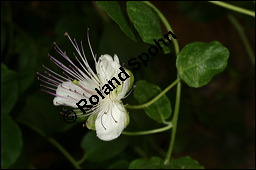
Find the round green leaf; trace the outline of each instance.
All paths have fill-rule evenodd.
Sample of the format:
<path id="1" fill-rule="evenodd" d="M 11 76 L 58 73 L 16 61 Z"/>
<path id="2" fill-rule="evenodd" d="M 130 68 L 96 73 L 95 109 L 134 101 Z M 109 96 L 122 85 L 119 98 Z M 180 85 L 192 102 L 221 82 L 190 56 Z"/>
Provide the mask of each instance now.
<path id="1" fill-rule="evenodd" d="M 1 114 L 1 168 L 4 169 L 9 168 L 16 160 L 21 152 L 22 146 L 22 136 L 21 131 L 18 125 L 13 121 L 9 115 L 5 114 Z"/>
<path id="2" fill-rule="evenodd" d="M 229 52 L 227 48 L 226 48 L 220 43 L 216 41 L 215 41 L 208 43 L 198 42 L 194 42 L 187 45 L 182 49 L 177 58 L 176 62 L 176 66 L 178 70 L 178 72 L 181 78 L 182 79 L 191 87 L 200 87 L 205 85 L 210 82 L 213 77 L 224 70 L 226 68 L 229 56 Z"/>
<path id="3" fill-rule="evenodd" d="M 110 141 L 103 141 L 96 137 L 95 132 L 90 131 L 84 136 L 81 142 L 81 146 L 85 152 L 87 156 L 87 160 L 89 161 L 96 162 L 100 162 L 106 160 L 107 160 L 116 156 L 122 152 L 124 150 L 128 143 L 127 137 L 125 136 L 121 136 L 118 138 L 114 140 Z"/>
<path id="4" fill-rule="evenodd" d="M 186 156 L 184 157 L 182 157 L 178 159 L 170 160 L 172 161 L 168 164 L 163 166 L 164 169 L 204 169 L 204 167 L 198 163 L 198 161 L 191 158 L 192 157 Z"/>
<path id="5" fill-rule="evenodd" d="M 132 161 L 129 166 L 129 169 L 162 169 L 163 160 L 161 158 L 157 157 L 152 157 L 150 160 L 146 159 L 137 159 Z"/>
<path id="6" fill-rule="evenodd" d="M 169 118 L 171 114 L 172 110 L 171 108 L 171 104 L 167 96 L 165 95 L 162 96 L 162 97 L 152 104 L 144 109 L 147 115 L 154 120 L 160 123 L 164 122 L 164 120 Z M 134 90 L 134 98 L 141 104 L 147 103 L 155 97 L 162 91 L 161 88 L 155 85 L 149 83 L 143 80 L 136 82 L 136 87 Z"/>
<path id="7" fill-rule="evenodd" d="M 107 169 L 128 169 L 129 165 L 129 161 L 125 160 L 121 159 L 123 160 L 119 160 L 115 162 L 113 162 L 110 166 L 109 165 Z"/>

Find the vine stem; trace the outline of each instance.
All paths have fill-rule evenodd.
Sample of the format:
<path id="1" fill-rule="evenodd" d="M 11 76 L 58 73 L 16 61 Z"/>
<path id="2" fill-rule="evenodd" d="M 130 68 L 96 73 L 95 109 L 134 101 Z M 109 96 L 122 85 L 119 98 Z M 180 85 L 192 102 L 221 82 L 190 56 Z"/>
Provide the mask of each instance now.
<path id="1" fill-rule="evenodd" d="M 174 115 L 172 121 L 173 126 L 172 131 L 170 143 L 165 159 L 164 164 L 168 164 L 170 161 L 170 160 L 172 153 L 175 140 L 177 124 L 179 112 L 180 102 L 181 87 L 181 83 L 179 82 L 177 85 L 177 90 L 176 94 L 175 107 Z"/>
<path id="2" fill-rule="evenodd" d="M 73 158 L 65 148 L 61 146 L 61 144 L 59 143 L 54 139 L 50 137 L 47 137 L 44 132 L 39 129 L 40 128 L 34 127 L 34 126 L 27 123 L 19 119 L 18 118 L 18 122 L 19 122 L 25 125 L 42 136 L 43 137 L 45 138 L 59 150 L 70 162 L 76 169 L 82 169 L 79 165 L 77 161 Z"/>
<path id="3" fill-rule="evenodd" d="M 55 139 L 49 137 L 49 138 L 46 139 L 51 143 L 57 148 L 58 148 L 61 153 L 62 151 L 62 153 L 73 165 L 76 169 L 81 169 L 81 168 L 75 159 L 68 153 L 66 149 L 61 146 Z"/>
<path id="4" fill-rule="evenodd" d="M 122 134 L 127 135 L 134 135 L 132 136 L 139 135 L 144 135 L 157 133 L 165 131 L 171 129 L 173 125 L 170 121 L 168 124 L 168 125 L 162 128 L 155 129 L 146 131 L 131 132 L 127 132 L 123 131 Z"/>
<path id="5" fill-rule="evenodd" d="M 157 14 L 158 14 L 160 18 L 167 30 L 172 32 L 173 34 L 174 32 L 169 23 L 165 17 L 161 12 L 161 11 L 158 10 L 151 2 L 147 1 L 142 1 L 145 3 L 149 6 L 154 9 Z M 173 39 L 173 42 L 175 50 L 176 56 L 178 55 L 179 51 L 179 47 L 177 39 Z"/>
<path id="6" fill-rule="evenodd" d="M 83 163 L 87 158 L 87 154 L 85 152 L 83 156 L 80 160 L 77 161 L 77 162 L 79 165 Z"/>
<path id="7" fill-rule="evenodd" d="M 144 108 L 149 106 L 155 102 L 162 96 L 167 92 L 179 82 L 180 80 L 178 77 L 174 82 L 165 89 L 154 98 L 148 102 L 141 105 L 126 105 L 125 107 L 129 109 L 139 109 Z"/>
<path id="8" fill-rule="evenodd" d="M 180 102 L 181 88 L 181 84 L 179 76 L 176 77 L 178 77 L 176 81 L 173 83 L 174 85 L 177 83 L 178 83 L 177 86 L 176 94 L 175 107 L 174 113 L 172 121 L 171 121 L 173 126 L 172 127 L 172 131 L 169 148 L 168 149 L 165 159 L 164 164 L 168 164 L 170 161 L 170 160 L 172 153 L 175 140 L 176 131 L 178 118 L 179 112 Z M 155 10 L 155 11 L 159 16 L 166 28 L 166 29 L 172 31 L 174 34 L 174 32 L 171 27 L 169 23 L 162 13 L 157 9 L 154 5 L 147 1 L 143 1 L 147 4 Z M 177 58 L 179 54 L 179 45 L 177 39 L 173 39 L 173 41 L 176 57 Z"/>
<path id="9" fill-rule="evenodd" d="M 219 1 L 207 1 L 209 2 L 222 7 L 235 11 L 241 13 L 254 17 L 255 17 L 255 12 L 250 10 L 249 10 L 239 7 L 223 2 Z"/>
<path id="10" fill-rule="evenodd" d="M 242 27 L 235 17 L 232 15 L 228 15 L 228 18 L 234 26 L 239 34 L 240 37 L 243 43 L 249 57 L 253 65 L 255 65 L 255 56 L 251 47 L 248 40 Z"/>

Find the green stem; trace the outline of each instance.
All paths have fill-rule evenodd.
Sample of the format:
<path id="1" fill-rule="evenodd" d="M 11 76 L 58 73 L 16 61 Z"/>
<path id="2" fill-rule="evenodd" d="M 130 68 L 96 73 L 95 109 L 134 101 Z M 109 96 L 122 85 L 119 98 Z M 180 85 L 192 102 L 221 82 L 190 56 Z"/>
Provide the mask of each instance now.
<path id="1" fill-rule="evenodd" d="M 60 152 L 65 156 L 76 169 L 82 169 L 72 156 L 68 153 L 66 149 L 64 148 L 54 139 L 46 136 L 43 131 L 42 131 L 38 128 L 31 125 L 21 120 L 16 120 L 30 128 L 31 129 L 39 134 L 43 137 L 44 137 L 51 143 L 56 147 L 57 147 Z"/>
<path id="2" fill-rule="evenodd" d="M 147 159 L 148 157 L 147 153 L 140 147 L 139 146 L 135 146 L 134 148 L 135 152 L 137 152 L 140 157 Z"/>
<path id="3" fill-rule="evenodd" d="M 172 153 L 175 140 L 176 131 L 178 118 L 179 113 L 180 101 L 181 88 L 181 84 L 180 81 L 177 85 L 176 99 L 175 104 L 175 109 L 173 117 L 172 122 L 173 125 L 171 138 L 170 143 L 165 159 L 164 164 L 168 164 L 170 160 Z"/>
<path id="4" fill-rule="evenodd" d="M 81 168 L 74 158 L 68 153 L 66 149 L 61 146 L 55 139 L 49 137 L 49 138 L 46 139 L 51 143 L 57 148 L 58 148 L 61 153 L 62 151 L 62 153 L 73 165 L 76 169 L 81 169 Z"/>
<path id="5" fill-rule="evenodd" d="M 167 31 L 171 31 L 173 34 L 174 32 L 169 23 L 165 17 L 161 12 L 161 11 L 158 10 L 151 2 L 147 1 L 142 1 L 145 3 L 153 9 L 154 9 L 157 14 L 158 14 L 160 18 L 167 30 Z M 179 51 L 179 47 L 177 39 L 173 39 L 173 42 L 175 50 L 176 56 L 178 55 Z"/>
<path id="6" fill-rule="evenodd" d="M 77 164 L 79 164 L 79 165 L 83 163 L 87 158 L 87 154 L 85 152 L 83 156 L 79 161 L 78 159 Z"/>
<path id="7" fill-rule="evenodd" d="M 148 143 L 149 143 L 151 148 L 157 152 L 162 158 L 164 158 L 166 154 L 166 153 L 165 149 L 164 151 L 162 147 L 157 144 L 157 141 L 152 138 L 149 138 Z"/>
<path id="8" fill-rule="evenodd" d="M 247 14 L 247 15 L 255 17 L 255 12 L 250 10 L 249 10 L 239 7 L 223 2 L 219 1 L 207 1 L 209 2 L 222 7 L 235 11 L 240 13 Z"/>
<path id="9" fill-rule="evenodd" d="M 147 107 L 154 103 L 156 101 L 167 92 L 179 82 L 180 80 L 178 77 L 174 82 L 165 89 L 154 98 L 150 101 L 144 104 L 140 105 L 129 105 L 125 106 L 126 108 L 131 109 L 139 109 Z"/>
<path id="10" fill-rule="evenodd" d="M 165 162 L 165 164 L 169 163 L 171 156 L 175 140 L 176 131 L 178 118 L 180 103 L 181 84 L 180 81 L 179 76 L 175 82 L 174 82 L 175 84 L 178 83 L 177 86 L 176 96 L 175 107 L 174 115 L 172 121 L 172 134 L 169 147 L 166 156 L 164 164 Z M 156 11 L 166 28 L 166 29 L 171 31 L 174 33 L 170 25 L 166 19 L 163 15 L 154 5 L 147 1 L 143 1 L 150 6 Z M 179 52 L 179 47 L 177 39 L 174 39 L 173 41 L 176 57 L 178 56 Z"/>
<path id="11" fill-rule="evenodd" d="M 132 132 L 127 132 L 123 131 L 122 134 L 127 135 L 135 136 L 136 135 L 144 135 L 157 133 L 165 131 L 171 129 L 173 125 L 172 124 L 170 121 L 169 124 L 166 126 L 165 127 L 151 130 L 144 131 Z"/>
<path id="12" fill-rule="evenodd" d="M 234 26 L 239 34 L 240 37 L 243 43 L 247 53 L 253 65 L 255 65 L 255 56 L 251 47 L 248 40 L 242 27 L 239 22 L 238 22 L 234 16 L 230 15 L 228 15 L 228 17 L 231 22 Z"/>

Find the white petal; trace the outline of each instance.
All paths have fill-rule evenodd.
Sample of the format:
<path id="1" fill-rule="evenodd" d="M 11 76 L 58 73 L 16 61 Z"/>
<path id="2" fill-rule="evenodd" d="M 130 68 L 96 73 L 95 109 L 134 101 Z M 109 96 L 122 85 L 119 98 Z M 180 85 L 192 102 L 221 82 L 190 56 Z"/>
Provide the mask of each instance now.
<path id="1" fill-rule="evenodd" d="M 127 119 L 126 114 L 128 114 L 123 105 L 121 101 L 119 102 L 110 102 L 104 106 L 101 107 L 104 107 L 98 115 L 96 120 L 95 121 L 96 132 L 98 137 L 102 140 L 107 141 L 109 141 L 117 138 L 121 133 L 126 126 L 127 124 Z"/>
<path id="2" fill-rule="evenodd" d="M 106 54 L 100 57 L 96 66 L 96 70 L 99 77 L 99 78 L 103 84 L 107 84 L 109 82 L 106 82 L 114 77 L 118 78 L 118 73 L 120 72 L 119 68 L 122 66 L 120 66 L 118 57 L 115 54 L 114 59 L 113 61 L 113 59 L 110 55 Z"/>
<path id="3" fill-rule="evenodd" d="M 86 99 L 89 102 L 86 98 L 86 97 L 82 95 L 84 92 L 85 95 L 90 95 L 84 91 L 83 89 L 71 82 L 62 82 L 64 83 L 60 84 L 56 90 L 56 95 L 58 95 L 54 98 L 53 103 L 55 105 L 62 105 L 69 106 L 74 108 L 78 108 L 77 107 L 76 103 L 80 101 L 82 99 Z M 77 92 L 76 94 L 74 91 L 74 90 Z M 68 90 L 71 89 L 72 91 Z M 90 97 L 92 95 L 88 96 Z M 80 94 L 78 94 L 79 92 Z"/>

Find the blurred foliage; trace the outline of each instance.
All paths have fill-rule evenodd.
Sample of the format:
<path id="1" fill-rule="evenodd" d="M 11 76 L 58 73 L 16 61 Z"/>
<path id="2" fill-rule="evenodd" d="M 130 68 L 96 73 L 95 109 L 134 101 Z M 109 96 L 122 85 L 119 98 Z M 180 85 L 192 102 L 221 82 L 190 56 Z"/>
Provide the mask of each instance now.
<path id="1" fill-rule="evenodd" d="M 255 19 L 205 2 L 153 2 L 165 15 L 172 26 L 182 49 L 188 42 L 197 41 L 210 42 L 216 40 L 228 48 L 230 52 L 230 56 L 226 70 L 221 74 L 214 77 L 210 83 L 200 89 L 190 88 L 184 83 L 182 87 L 182 96 L 177 133 L 173 156 L 174 163 L 169 166 L 163 167 L 162 162 L 167 150 L 170 137 L 170 131 L 144 136 L 129 136 L 121 135 L 118 139 L 106 143 L 96 138 L 95 132 L 82 127 L 82 123 L 67 124 L 59 113 L 63 109 L 52 105 L 53 96 L 40 91 L 40 83 L 37 79 L 36 72 L 43 72 L 42 64 L 60 73 L 60 70 L 49 59 L 48 53 L 61 60 L 61 56 L 55 52 L 52 43 L 55 42 L 70 55 L 75 51 L 64 33 L 68 32 L 71 37 L 83 42 L 88 61 L 93 63 L 86 37 L 86 29 L 90 28 L 90 39 L 94 52 L 99 56 L 107 53 L 111 55 L 115 54 L 119 55 L 120 63 L 124 63 L 126 68 L 132 70 L 126 62 L 132 57 L 136 57 L 149 49 L 148 40 L 161 38 L 166 32 L 157 19 L 147 17 L 136 2 L 127 3 L 129 7 L 126 12 L 126 3 L 118 2 L 111 10 L 120 14 L 121 21 L 117 18 L 111 17 L 111 13 L 103 11 L 110 8 L 99 8 L 95 2 L 69 1 L 46 1 L 16 2 L 1 1 L 1 164 L 1 168 L 73 168 L 64 155 L 46 140 L 51 137 L 56 139 L 77 161 L 84 156 L 85 160 L 80 166 L 84 168 L 132 168 L 145 167 L 178 168 L 185 163 L 200 169 L 202 164 L 206 168 L 255 168 L 255 68 L 250 62 L 236 31 L 227 19 L 227 14 L 231 14 L 238 18 L 239 22 L 243 25 L 252 47 L 255 48 Z M 174 80 L 177 74 L 173 47 L 170 45 L 170 53 L 166 54 L 162 51 L 150 59 L 147 67 L 142 66 L 139 71 L 133 72 L 136 82 L 146 79 L 153 92 L 164 88 Z M 130 131 L 137 131 L 162 127 L 161 125 L 147 116 L 151 110 L 129 110 L 131 122 L 125 130 Z M 143 103 L 143 97 L 153 98 L 135 93 L 124 100 L 124 104 L 137 104 L 136 98 Z M 140 29 L 145 24 L 149 24 L 156 33 L 155 37 L 144 37 Z M 229 3 L 255 11 L 255 5 L 251 2 L 242 2 L 231 2 Z M 175 90 L 171 90 L 162 98 L 173 104 L 175 100 Z M 166 118 L 172 113 L 168 112 Z M 126 19 L 125 24 L 121 19 Z M 192 157 L 183 157 L 188 155 Z"/>

